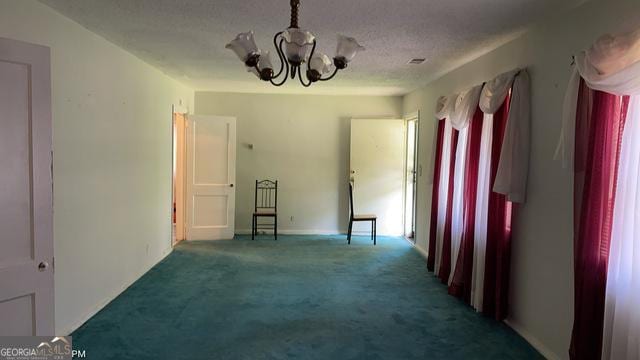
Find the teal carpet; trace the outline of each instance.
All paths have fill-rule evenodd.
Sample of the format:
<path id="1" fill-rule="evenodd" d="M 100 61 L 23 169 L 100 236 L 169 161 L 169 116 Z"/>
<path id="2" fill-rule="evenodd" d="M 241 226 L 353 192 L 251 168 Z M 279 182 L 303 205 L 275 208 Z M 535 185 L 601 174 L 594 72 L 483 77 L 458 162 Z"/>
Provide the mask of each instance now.
<path id="1" fill-rule="evenodd" d="M 445 287 L 427 271 L 424 259 L 402 238 L 380 237 L 375 248 L 368 237 L 355 237 L 349 247 L 344 236 L 281 236 L 277 242 L 263 236 L 255 241 L 241 235 L 234 241 L 180 243 L 174 252 L 72 334 L 74 348 L 85 350 L 89 359 L 191 359 L 326 359 L 537 359 L 542 358 L 532 347 L 507 326 L 482 316 L 460 301 L 448 295 Z"/>

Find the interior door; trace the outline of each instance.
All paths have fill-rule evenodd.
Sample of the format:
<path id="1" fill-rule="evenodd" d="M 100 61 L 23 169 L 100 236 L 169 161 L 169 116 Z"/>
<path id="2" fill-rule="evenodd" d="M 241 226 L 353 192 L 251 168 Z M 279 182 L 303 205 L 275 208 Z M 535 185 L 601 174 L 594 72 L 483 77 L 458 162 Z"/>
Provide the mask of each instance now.
<path id="1" fill-rule="evenodd" d="M 0 336 L 31 335 L 54 335 L 54 299 L 52 201 L 52 167 L 50 53 L 46 47 L 0 38 L 0 122 L 0 332 Z"/>
<path id="2" fill-rule="evenodd" d="M 234 238 L 235 194 L 236 126 L 236 119 L 231 117 L 189 115 L 187 124 L 187 240 L 207 240 L 230 239 Z"/>
<path id="3" fill-rule="evenodd" d="M 405 122 L 401 119 L 351 119 L 350 169 L 350 179 L 354 185 L 354 208 L 356 213 L 377 215 L 378 234 L 399 236 L 403 234 L 404 201 L 405 135 Z M 369 232 L 370 228 L 368 223 L 354 223 L 354 232 Z"/>

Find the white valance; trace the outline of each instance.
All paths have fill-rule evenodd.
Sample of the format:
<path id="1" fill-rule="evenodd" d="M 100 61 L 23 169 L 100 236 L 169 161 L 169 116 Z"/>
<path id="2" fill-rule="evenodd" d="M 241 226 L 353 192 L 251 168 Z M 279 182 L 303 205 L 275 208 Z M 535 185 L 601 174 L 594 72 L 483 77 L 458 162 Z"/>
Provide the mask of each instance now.
<path id="1" fill-rule="evenodd" d="M 436 114 L 435 112 L 436 119 L 441 120 L 446 118 L 450 116 L 453 112 L 453 110 L 457 96 L 458 95 L 452 95 L 448 96 L 442 96 L 438 98 L 436 105 Z"/>
<path id="2" fill-rule="evenodd" d="M 582 78 L 590 88 L 611 93 L 617 95 L 633 95 L 640 94 L 640 29 L 633 32 L 617 35 L 606 35 L 598 39 L 590 49 L 575 56 L 575 65 L 564 99 L 561 136 L 555 156 L 562 159 L 564 167 L 572 167 L 575 142 L 574 136 L 576 111 L 580 82 Z"/>
<path id="3" fill-rule="evenodd" d="M 506 195 L 508 200 L 514 202 L 524 202 L 525 198 L 529 162 L 530 140 L 530 79 L 527 70 L 516 69 L 500 75 L 483 85 L 476 86 L 460 94 L 440 97 L 436 105 L 436 115 L 438 119 L 448 118 L 454 129 L 461 130 L 467 127 L 479 107 L 486 114 L 494 114 L 503 104 L 510 91 L 512 91 L 512 95 L 505 134 L 499 160 L 497 176 L 492 189 L 496 192 Z"/>
<path id="4" fill-rule="evenodd" d="M 521 70 L 517 69 L 500 75 L 494 79 L 486 83 L 482 90 L 479 102 L 480 109 L 486 114 L 495 114 L 504 102 L 511 89 L 515 75 Z"/>
<path id="5" fill-rule="evenodd" d="M 482 85 L 478 85 L 458 95 L 457 99 L 455 101 L 455 105 L 453 109 L 453 113 L 450 117 L 452 125 L 455 129 L 460 130 L 466 128 L 476 111 L 483 86 Z"/>
<path id="6" fill-rule="evenodd" d="M 530 126 L 531 102 L 530 78 L 527 70 L 521 70 L 515 74 L 513 84 L 508 117 L 496 177 L 493 188 L 494 192 L 506 195 L 508 200 L 512 202 L 523 203 L 525 202 L 530 152 Z"/>

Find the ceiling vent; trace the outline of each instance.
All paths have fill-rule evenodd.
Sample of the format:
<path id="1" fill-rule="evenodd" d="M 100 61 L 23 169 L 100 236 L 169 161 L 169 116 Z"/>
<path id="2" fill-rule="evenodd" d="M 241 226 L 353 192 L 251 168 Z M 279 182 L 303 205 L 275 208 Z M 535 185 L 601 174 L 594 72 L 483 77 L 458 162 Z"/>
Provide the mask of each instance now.
<path id="1" fill-rule="evenodd" d="M 423 58 L 414 58 L 409 61 L 408 64 L 412 64 L 416 65 L 421 64 L 427 59 Z"/>

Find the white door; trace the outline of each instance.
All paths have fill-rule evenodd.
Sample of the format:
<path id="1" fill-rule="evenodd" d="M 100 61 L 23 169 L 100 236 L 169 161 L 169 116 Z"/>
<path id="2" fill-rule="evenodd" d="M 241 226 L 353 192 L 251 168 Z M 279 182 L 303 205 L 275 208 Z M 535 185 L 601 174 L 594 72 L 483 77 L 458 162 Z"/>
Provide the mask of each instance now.
<path id="1" fill-rule="evenodd" d="M 0 38 L 0 239 L 0 336 L 25 335 L 54 335 L 54 301 L 52 195 L 51 152 L 52 148 L 51 115 L 50 48 L 41 46 Z"/>
<path id="2" fill-rule="evenodd" d="M 350 169 L 350 176 L 354 186 L 354 208 L 356 213 L 378 215 L 377 232 L 381 235 L 392 235 L 397 236 L 403 234 L 404 201 L 403 196 L 404 192 L 405 124 L 402 119 L 351 119 Z M 370 232 L 370 223 L 354 223 L 354 232 Z"/>
<path id="3" fill-rule="evenodd" d="M 235 194 L 236 126 L 236 119 L 231 117 L 189 115 L 187 125 L 187 240 L 207 240 L 230 239 L 234 238 Z"/>

